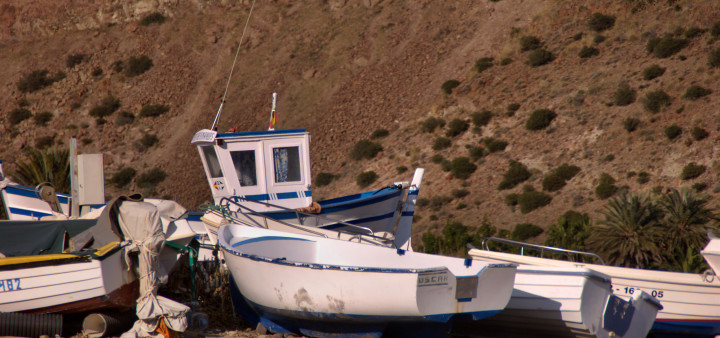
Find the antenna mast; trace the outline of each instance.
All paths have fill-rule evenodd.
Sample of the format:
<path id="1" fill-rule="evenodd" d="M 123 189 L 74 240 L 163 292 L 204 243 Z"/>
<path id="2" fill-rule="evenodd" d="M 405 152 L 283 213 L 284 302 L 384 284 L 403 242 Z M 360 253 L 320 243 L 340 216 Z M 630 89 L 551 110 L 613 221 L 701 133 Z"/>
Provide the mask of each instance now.
<path id="1" fill-rule="evenodd" d="M 226 100 L 227 95 L 229 86 L 239 53 L 246 30 L 248 26 L 251 15 L 255 4 L 255 0 L 253 0 L 244 28 L 241 35 L 240 41 L 238 45 L 229 76 L 227 82 L 225 90 L 218 110 L 212 125 L 211 130 L 217 131 L 218 125 L 224 104 Z"/>

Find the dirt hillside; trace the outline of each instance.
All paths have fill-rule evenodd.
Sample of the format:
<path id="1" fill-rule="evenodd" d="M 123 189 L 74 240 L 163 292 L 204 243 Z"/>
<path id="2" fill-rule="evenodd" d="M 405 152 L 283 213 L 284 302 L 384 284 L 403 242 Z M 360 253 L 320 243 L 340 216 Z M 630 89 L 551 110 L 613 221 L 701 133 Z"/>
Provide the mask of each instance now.
<path id="1" fill-rule="evenodd" d="M 256 1 L 228 88 L 220 129 L 261 130 L 267 127 L 272 92 L 279 92 L 279 128 L 307 128 L 312 134 L 312 173 L 328 172 L 338 176 L 330 185 L 314 188 L 314 196 L 325 198 L 361 191 L 355 182 L 359 173 L 372 170 L 380 176 L 371 188 L 410 178 L 413 166 L 427 168 L 421 196 L 432 202 L 418 209 L 417 233 L 454 219 L 476 227 L 484 217 L 498 228 L 509 229 L 521 222 L 547 227 L 568 209 L 586 212 L 594 218 L 607 202 L 594 193 L 603 172 L 614 178 L 616 187 L 641 192 L 661 192 L 668 188 L 694 188 L 715 197 L 719 193 L 720 117 L 718 69 L 708 63 L 719 44 L 713 25 L 720 20 L 720 4 L 711 0 L 634 1 L 618 0 L 379 1 L 295 1 Z M 221 0 L 39 1 L 6 0 L 0 6 L 0 150 L 0 158 L 10 172 L 23 157 L 23 149 L 45 145 L 65 146 L 71 136 L 80 140 L 80 153 L 103 152 L 107 178 L 129 166 L 140 175 L 158 167 L 168 176 L 152 190 L 138 188 L 137 179 L 123 189 L 108 185 L 108 196 L 137 191 L 172 198 L 191 209 L 211 199 L 196 150 L 188 143 L 196 130 L 210 127 L 224 92 L 252 1 Z M 581 169 L 561 190 L 546 192 L 553 200 L 545 206 L 526 213 L 507 204 L 506 195 L 521 193 L 527 184 L 542 192 L 542 180 L 563 162 Z M 505 149 L 472 160 L 477 168 L 466 180 L 442 170 L 442 161 L 469 156 L 468 148 L 485 147 L 489 138 L 507 142 Z M 491 111 L 489 123 L 454 136 L 448 149 L 434 150 L 432 145 L 449 130 L 453 118 L 470 122 L 473 112 Z M 389 130 L 389 136 L 378 139 L 384 150 L 371 160 L 353 161 L 348 155 L 354 144 L 379 129 Z M 512 160 L 522 163 L 532 173 L 530 179 L 508 190 L 497 189 Z M 23 91 L 18 85 L 31 71 L 45 70 L 58 80 L 37 91 Z M 661 57 L 648 52 L 648 41 L 668 36 L 685 41 L 679 50 Z M 552 58 L 544 65 L 529 65 L 532 52 L 522 49 L 523 37 L 536 37 Z M 525 127 L 533 111 L 548 109 L 556 115 L 548 127 L 533 131 Z M 116 66 L 145 55 L 153 62 L 149 70 L 134 76 Z M 661 90 L 672 99 L 655 113 L 646 109 L 647 94 Z M 119 109 L 104 117 L 91 116 L 91 111 L 109 96 L 119 100 Z M 11 116 L 17 109 L 26 109 L 36 116 L 48 112 L 53 116 L 44 127 L 35 117 L 17 122 Z M 610 28 L 598 30 L 588 23 L 596 12 L 615 18 Z M 138 116 L 144 105 L 166 105 L 170 110 L 156 118 Z M 423 133 L 421 124 L 430 116 L 444 119 L 445 128 Z M 636 94 L 631 103 L 619 103 L 615 94 L 624 83 Z M 703 174 L 691 179 L 681 179 L 683 169 L 690 163 L 705 167 Z M 666 69 L 661 76 L 647 80 L 643 71 L 653 65 Z M 161 13 L 165 20 L 144 25 L 142 20 L 153 13 Z M 119 123 L 121 111 L 136 115 L 132 124 Z M 709 91 L 709 95 L 685 95 L 692 85 Z M 490 58 L 491 67 L 481 70 L 474 66 L 481 58 Z M 450 79 L 459 83 L 448 95 L 441 88 Z M 672 125 L 680 126 L 680 135 L 670 139 L 666 131 Z M 707 137 L 698 137 L 693 127 L 705 129 Z M 597 52 L 588 57 L 578 56 L 590 48 Z M 628 118 L 638 122 L 634 130 L 627 125 Z M 69 62 L 76 55 L 82 55 L 80 63 Z M 155 136 L 158 143 L 145 142 Z"/>

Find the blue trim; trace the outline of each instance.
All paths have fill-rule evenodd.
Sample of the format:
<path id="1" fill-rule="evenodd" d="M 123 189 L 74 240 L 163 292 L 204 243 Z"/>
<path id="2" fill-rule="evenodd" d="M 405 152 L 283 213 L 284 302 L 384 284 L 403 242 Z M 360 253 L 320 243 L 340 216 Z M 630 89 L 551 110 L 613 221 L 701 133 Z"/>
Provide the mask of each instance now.
<path id="1" fill-rule="evenodd" d="M 403 211 L 401 214 L 402 217 L 413 217 L 414 215 L 414 211 Z"/>
<path id="2" fill-rule="evenodd" d="M 296 192 L 284 192 L 280 193 L 276 193 L 277 198 L 278 200 L 285 199 L 289 199 L 298 198 L 300 197 L 298 193 Z"/>
<path id="3" fill-rule="evenodd" d="M 396 188 L 384 189 L 339 197 L 317 202 L 324 208 L 322 209 L 340 207 L 345 204 L 352 203 L 352 207 L 355 207 L 375 203 L 399 196 L 403 190 Z M 348 210 L 348 207 L 344 208 Z"/>
<path id="4" fill-rule="evenodd" d="M 29 187 L 23 186 L 7 186 L 5 189 L 6 192 L 10 194 L 19 196 L 28 197 L 40 200 L 37 196 L 35 189 Z M 64 204 L 68 204 L 70 196 L 65 194 L 57 193 L 56 194 L 60 203 Z"/>
<path id="5" fill-rule="evenodd" d="M 415 196 L 419 195 L 419 190 L 417 189 L 413 190 L 411 190 L 408 192 L 408 196 Z"/>
<path id="6" fill-rule="evenodd" d="M 38 211 L 9 207 L 9 210 L 10 214 L 18 215 L 22 215 L 27 216 L 40 218 L 39 217 L 49 216 L 52 214 Z"/>
<path id="7" fill-rule="evenodd" d="M 370 217 L 359 219 L 349 220 L 343 221 L 346 223 L 355 225 L 372 222 L 377 222 L 388 219 L 393 217 L 395 212 L 394 211 L 386 214 Z M 340 223 L 333 223 L 335 224 L 324 225 L 320 227 L 324 229 L 332 230 L 344 227 L 347 225 Z"/>
<path id="8" fill-rule="evenodd" d="M 304 133 L 307 131 L 304 129 L 287 129 L 285 130 L 261 131 L 238 132 L 218 133 L 215 138 L 217 139 L 222 138 L 227 138 L 247 136 L 273 135 L 279 135 L 297 133 Z"/>
<path id="9" fill-rule="evenodd" d="M 472 298 L 461 298 L 457 299 L 457 302 L 471 302 L 472 300 Z"/>
<path id="10" fill-rule="evenodd" d="M 285 260 L 279 260 L 272 258 L 249 254 L 238 251 L 234 248 L 228 248 L 221 242 L 219 242 L 220 247 L 226 252 L 238 257 L 275 264 L 299 267 L 324 270 L 333 270 L 359 272 L 399 273 L 403 273 L 438 272 L 449 271 L 446 267 L 442 266 L 427 268 L 380 268 L 372 267 L 350 266 L 346 266 L 327 264 L 300 262 L 296 262 Z M 291 237 L 285 237 L 273 236 L 272 238 L 268 237 L 258 237 L 258 241 L 288 239 L 294 239 Z M 487 267 L 480 269 L 476 275 L 480 275 Z M 233 243 L 233 247 L 237 245 Z"/>
<path id="11" fill-rule="evenodd" d="M 297 238 L 293 237 L 271 236 L 268 236 L 264 237 L 259 237 L 251 238 L 246 240 L 240 241 L 234 244 L 232 244 L 233 248 L 238 246 L 252 243 L 268 241 L 275 240 L 288 240 L 303 241 L 314 242 L 307 239 Z"/>
<path id="12" fill-rule="evenodd" d="M 720 334 L 720 321 L 718 320 L 685 321 L 679 320 L 665 320 L 659 319 L 654 322 L 650 333 L 658 337 L 675 337 L 679 336 L 694 337 L 713 337 Z"/>

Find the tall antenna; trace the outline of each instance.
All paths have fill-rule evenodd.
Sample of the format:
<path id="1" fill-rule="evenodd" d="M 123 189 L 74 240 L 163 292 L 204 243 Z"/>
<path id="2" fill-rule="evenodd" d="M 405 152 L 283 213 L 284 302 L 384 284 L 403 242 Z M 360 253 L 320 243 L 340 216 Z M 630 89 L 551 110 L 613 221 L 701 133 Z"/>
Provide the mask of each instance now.
<path id="1" fill-rule="evenodd" d="M 268 130 L 270 131 L 274 130 L 274 127 L 277 122 L 276 103 L 277 105 L 277 93 L 274 92 L 272 95 L 272 105 L 270 115 L 270 119 L 269 126 Z"/>
<path id="2" fill-rule="evenodd" d="M 215 117 L 211 130 L 216 131 L 225 101 L 227 96 L 228 90 L 232 76 L 236 63 L 245 33 L 248 26 L 251 15 L 254 8 L 255 0 L 253 0 L 244 28 L 242 32 L 241 36 L 231 69 L 227 82 L 225 90 L 222 98 L 221 103 Z"/>

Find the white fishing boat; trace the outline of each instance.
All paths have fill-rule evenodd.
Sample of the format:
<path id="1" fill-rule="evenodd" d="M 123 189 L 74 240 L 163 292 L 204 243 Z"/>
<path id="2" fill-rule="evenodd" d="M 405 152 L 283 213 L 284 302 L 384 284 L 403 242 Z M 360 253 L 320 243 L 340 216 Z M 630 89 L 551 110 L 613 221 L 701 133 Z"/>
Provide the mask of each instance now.
<path id="1" fill-rule="evenodd" d="M 658 335 L 714 336 L 720 333 L 720 280 L 713 274 L 699 274 L 640 269 L 584 263 L 477 249 L 471 249 L 468 254 L 474 258 L 499 262 L 514 263 L 524 265 L 565 267 L 584 268 L 593 270 L 609 276 L 611 280 L 613 294 L 625 300 L 634 297 L 638 292 L 642 291 L 656 298 L 662 306 L 656 317 L 651 333 Z M 557 248 L 535 245 L 503 239 L 494 239 L 508 244 L 524 245 L 523 253 L 533 249 L 547 253 L 558 253 Z M 566 250 L 560 249 L 561 254 Z"/>
<path id="2" fill-rule="evenodd" d="M 348 224 L 369 228 L 375 232 L 391 232 L 397 220 L 397 209 L 404 201 L 408 187 L 400 184 L 391 184 L 380 189 L 313 202 L 310 157 L 310 133 L 303 129 L 275 130 L 272 124 L 268 131 L 234 132 L 218 133 L 216 126 L 222 109 L 222 105 L 211 129 L 199 130 L 190 142 L 197 146 L 215 205 L 220 205 L 226 199 L 237 203 L 231 205 L 233 212 L 246 208 L 283 222 L 329 229 L 343 229 Z M 295 209 L 322 217 L 298 216 Z M 274 93 L 271 117 L 274 121 L 276 97 Z"/>
<path id="3" fill-rule="evenodd" d="M 569 336 L 616 337 L 645 337 L 652 326 L 658 311 L 662 307 L 657 300 L 643 292 L 637 292 L 628 302 L 612 295 L 610 277 L 606 275 L 586 268 L 539 266 L 520 264 L 516 272 L 513 294 L 506 308 L 497 315 L 484 321 L 460 326 L 457 333 L 472 336 L 472 332 L 490 332 L 499 337 L 526 337 L 530 331 L 536 336 L 560 337 Z"/>
<path id="4" fill-rule="evenodd" d="M 219 229 L 218 240 L 235 285 L 244 300 L 236 301 L 237 308 L 248 310 L 246 317 L 250 322 L 259 322 L 271 331 L 281 333 L 297 333 L 313 336 L 333 334 L 347 334 L 380 335 L 401 327 L 405 330 L 423 329 L 424 334 L 446 329 L 446 325 L 459 317 L 478 320 L 495 315 L 505 307 L 510 297 L 516 268 L 514 264 L 494 264 L 473 260 L 410 252 L 403 250 L 307 235 L 295 234 L 259 228 L 230 224 Z"/>

